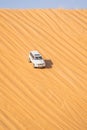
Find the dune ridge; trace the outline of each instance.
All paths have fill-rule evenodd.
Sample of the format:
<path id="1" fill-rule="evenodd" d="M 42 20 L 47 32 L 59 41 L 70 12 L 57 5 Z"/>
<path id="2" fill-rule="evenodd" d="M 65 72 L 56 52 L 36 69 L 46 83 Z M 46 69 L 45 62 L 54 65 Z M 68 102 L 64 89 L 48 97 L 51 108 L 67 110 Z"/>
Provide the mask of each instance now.
<path id="1" fill-rule="evenodd" d="M 0 130 L 87 130 L 87 9 L 75 10 L 53 9 L 35 9 L 27 10 L 22 9 L 17 10 L 5 9 L 0 9 Z M 31 63 L 28 62 L 28 55 L 29 51 L 34 49 L 39 51 L 43 56 L 46 61 L 47 65 L 46 69 L 34 69 Z"/>

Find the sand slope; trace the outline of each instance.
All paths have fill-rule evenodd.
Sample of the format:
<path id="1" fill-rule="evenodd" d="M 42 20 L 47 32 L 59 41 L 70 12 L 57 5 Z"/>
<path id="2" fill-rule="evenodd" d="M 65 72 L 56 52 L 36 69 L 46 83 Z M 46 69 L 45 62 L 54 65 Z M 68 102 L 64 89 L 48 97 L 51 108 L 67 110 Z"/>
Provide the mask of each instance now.
<path id="1" fill-rule="evenodd" d="M 87 10 L 69 10 L 56 9 L 52 9 L 20 10 L 9 10 L 1 9 L 0 12 L 0 130 L 87 130 Z M 31 63 L 28 63 L 28 55 L 29 51 L 36 49 L 42 54 L 46 61 L 47 65 L 47 69 L 34 69 Z"/>

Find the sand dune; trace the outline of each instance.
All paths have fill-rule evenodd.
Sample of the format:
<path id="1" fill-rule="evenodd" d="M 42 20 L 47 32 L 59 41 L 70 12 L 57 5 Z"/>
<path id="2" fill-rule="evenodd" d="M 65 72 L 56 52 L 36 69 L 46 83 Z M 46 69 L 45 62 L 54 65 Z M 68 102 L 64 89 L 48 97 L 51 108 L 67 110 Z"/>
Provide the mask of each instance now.
<path id="1" fill-rule="evenodd" d="M 0 130 L 87 130 L 87 10 L 73 10 L 53 9 L 17 10 L 1 9 L 0 12 Z M 28 55 L 29 51 L 34 49 L 38 50 L 43 56 L 46 61 L 47 65 L 46 69 L 34 69 L 31 63 L 28 63 Z"/>

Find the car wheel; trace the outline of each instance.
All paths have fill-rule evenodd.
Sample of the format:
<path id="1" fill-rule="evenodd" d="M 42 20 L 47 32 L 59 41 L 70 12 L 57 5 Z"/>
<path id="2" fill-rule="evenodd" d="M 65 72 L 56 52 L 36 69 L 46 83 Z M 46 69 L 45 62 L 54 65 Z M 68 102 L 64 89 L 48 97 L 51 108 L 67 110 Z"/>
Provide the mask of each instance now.
<path id="1" fill-rule="evenodd" d="M 33 66 L 35 68 L 37 68 L 34 63 Z"/>
<path id="2" fill-rule="evenodd" d="M 30 64 L 31 62 L 30 57 L 29 59 Z"/>

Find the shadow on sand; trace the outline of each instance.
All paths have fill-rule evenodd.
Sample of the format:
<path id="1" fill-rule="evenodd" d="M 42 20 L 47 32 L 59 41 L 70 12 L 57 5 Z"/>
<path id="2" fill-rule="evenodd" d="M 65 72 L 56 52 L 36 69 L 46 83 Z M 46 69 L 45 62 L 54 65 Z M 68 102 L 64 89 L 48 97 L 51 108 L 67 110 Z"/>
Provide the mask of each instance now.
<path id="1" fill-rule="evenodd" d="M 46 68 L 50 69 L 48 68 L 52 68 L 53 62 L 49 59 L 45 59 L 46 67 Z"/>

